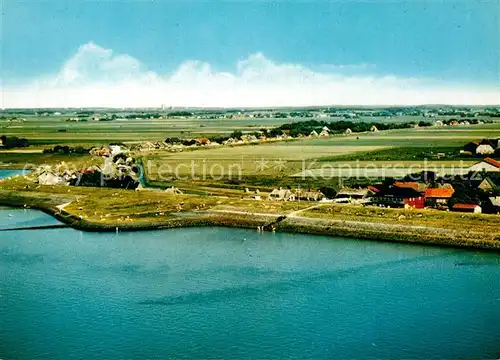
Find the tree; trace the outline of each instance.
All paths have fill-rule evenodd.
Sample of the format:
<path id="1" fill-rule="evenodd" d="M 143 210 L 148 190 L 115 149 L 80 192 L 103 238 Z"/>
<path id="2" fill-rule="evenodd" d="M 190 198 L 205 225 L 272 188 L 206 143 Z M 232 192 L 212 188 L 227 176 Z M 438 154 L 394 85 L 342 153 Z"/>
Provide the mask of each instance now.
<path id="1" fill-rule="evenodd" d="M 231 135 L 232 138 L 235 139 L 241 139 L 242 134 L 243 135 L 242 131 L 238 130 L 235 130 Z"/>

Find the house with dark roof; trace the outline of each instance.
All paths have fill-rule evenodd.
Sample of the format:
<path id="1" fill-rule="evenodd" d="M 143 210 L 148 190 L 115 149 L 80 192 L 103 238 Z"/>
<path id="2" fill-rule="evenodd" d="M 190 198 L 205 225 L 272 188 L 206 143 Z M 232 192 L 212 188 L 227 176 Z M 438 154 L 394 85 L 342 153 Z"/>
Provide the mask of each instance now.
<path id="1" fill-rule="evenodd" d="M 295 192 L 295 198 L 298 200 L 315 201 L 319 201 L 326 197 L 325 196 L 321 191 L 317 190 L 307 190 L 297 189 Z"/>
<path id="2" fill-rule="evenodd" d="M 368 188 L 353 189 L 351 188 L 342 188 L 336 195 L 333 201 L 336 203 L 364 203 L 371 195 L 376 193 Z"/>
<path id="3" fill-rule="evenodd" d="M 370 204 L 381 206 L 399 208 L 424 208 L 425 202 L 425 198 L 423 194 L 417 191 L 412 188 L 405 188 L 394 186 L 389 186 L 391 187 L 382 190 L 374 195 L 371 199 Z"/>
<path id="4" fill-rule="evenodd" d="M 481 182 L 478 186 L 477 188 L 482 190 L 487 193 L 493 194 L 498 193 L 500 194 L 500 178 L 493 178 L 489 176 L 486 176 Z"/>
<path id="5" fill-rule="evenodd" d="M 494 154 L 496 149 L 498 145 L 498 141 L 495 139 L 483 139 L 481 141 L 476 149 L 476 154 L 481 155 L 489 155 Z"/>
<path id="6" fill-rule="evenodd" d="M 281 189 L 274 189 L 268 196 L 268 200 L 277 201 L 293 201 L 296 199 L 294 194 L 289 190 L 280 188 Z"/>
<path id="7" fill-rule="evenodd" d="M 500 214 L 500 196 L 495 196 L 497 197 L 489 197 L 489 199 L 495 212 L 498 214 Z"/>
<path id="8" fill-rule="evenodd" d="M 463 149 L 463 152 L 466 152 L 472 154 L 476 154 L 477 147 L 479 146 L 479 141 L 474 141 L 465 145 Z"/>

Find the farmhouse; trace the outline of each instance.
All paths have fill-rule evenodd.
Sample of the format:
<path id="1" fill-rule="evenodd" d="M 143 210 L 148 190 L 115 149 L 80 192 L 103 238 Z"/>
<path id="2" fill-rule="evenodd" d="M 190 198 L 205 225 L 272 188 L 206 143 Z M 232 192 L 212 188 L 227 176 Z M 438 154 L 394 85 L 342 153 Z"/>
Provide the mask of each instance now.
<path id="1" fill-rule="evenodd" d="M 476 204 L 472 204 L 458 203 L 454 205 L 453 205 L 452 209 L 453 211 L 462 212 L 477 213 L 481 213 L 482 211 L 482 207 Z"/>
<path id="2" fill-rule="evenodd" d="M 313 129 L 309 135 L 309 137 L 318 137 L 318 133 L 314 130 Z"/>
<path id="3" fill-rule="evenodd" d="M 379 193 L 383 188 L 382 184 L 375 184 L 373 185 L 369 185 L 368 188 L 371 192 L 375 194 L 375 193 Z"/>
<path id="4" fill-rule="evenodd" d="M 500 179 L 494 179 L 488 176 L 479 184 L 477 188 L 482 190 L 488 193 L 495 193 L 499 192 L 500 194 Z"/>
<path id="5" fill-rule="evenodd" d="M 337 193 L 334 199 L 334 202 L 339 203 L 360 203 L 365 202 L 367 198 L 375 192 L 367 188 L 356 189 L 348 188 L 343 188 Z"/>
<path id="6" fill-rule="evenodd" d="M 62 177 L 58 175 L 55 172 L 47 170 L 38 175 L 38 184 L 43 185 L 67 185 L 67 181 Z"/>
<path id="7" fill-rule="evenodd" d="M 447 205 L 454 193 L 454 188 L 428 188 L 425 192 L 425 199 L 427 204 L 431 206 L 442 205 Z"/>
<path id="8" fill-rule="evenodd" d="M 382 190 L 371 198 L 371 203 L 375 205 L 398 208 L 424 208 L 424 196 L 419 192 L 411 188 L 401 188 L 396 186 L 392 186 L 388 188 L 383 190 Z"/>
<path id="9" fill-rule="evenodd" d="M 300 200 L 313 201 L 319 201 L 326 197 L 325 196 L 321 191 L 313 190 L 309 190 L 307 191 L 298 189 L 297 191 L 296 189 L 295 195 L 296 199 Z"/>
<path id="10" fill-rule="evenodd" d="M 423 193 L 426 191 L 427 185 L 428 184 L 417 182 L 397 181 L 394 184 L 394 186 L 401 188 L 410 188 L 421 193 Z"/>
<path id="11" fill-rule="evenodd" d="M 207 138 L 199 138 L 197 139 L 196 140 L 196 144 L 202 146 L 210 145 L 210 140 Z"/>
<path id="12" fill-rule="evenodd" d="M 268 199 L 268 200 L 279 201 L 293 201 L 295 200 L 295 196 L 290 190 L 286 189 L 280 189 L 275 189 L 269 194 Z"/>
<path id="13" fill-rule="evenodd" d="M 468 152 L 472 154 L 476 154 L 476 151 L 479 145 L 479 143 L 478 141 L 474 141 L 465 145 L 463 149 L 463 152 Z"/>
<path id="14" fill-rule="evenodd" d="M 495 153 L 495 150 L 498 144 L 496 140 L 495 139 L 496 144 L 492 141 L 487 139 L 483 139 L 479 144 L 477 148 L 476 149 L 476 154 L 481 155 L 490 155 Z"/>
<path id="15" fill-rule="evenodd" d="M 483 171 L 488 172 L 499 172 L 500 170 L 500 162 L 488 157 L 481 161 L 473 165 L 469 168 L 469 172 L 479 172 Z"/>
<path id="16" fill-rule="evenodd" d="M 372 125 L 372 127 L 370 129 L 371 132 L 378 132 L 379 131 L 377 127 L 374 125 Z"/>
<path id="17" fill-rule="evenodd" d="M 500 196 L 495 196 L 497 197 L 489 197 L 489 199 L 491 203 L 497 214 L 500 213 Z"/>
<path id="18" fill-rule="evenodd" d="M 108 147 L 105 146 L 100 149 L 96 148 L 92 148 L 89 152 L 91 155 L 104 157 L 108 157 L 111 155 L 111 151 L 109 147 Z"/>
<path id="19" fill-rule="evenodd" d="M 319 135 L 321 137 L 328 137 L 329 135 L 329 130 L 326 126 L 324 127 L 323 128 Z"/>
<path id="20" fill-rule="evenodd" d="M 349 128 L 348 127 L 345 131 L 345 135 L 349 135 L 352 134 L 352 130 Z"/>

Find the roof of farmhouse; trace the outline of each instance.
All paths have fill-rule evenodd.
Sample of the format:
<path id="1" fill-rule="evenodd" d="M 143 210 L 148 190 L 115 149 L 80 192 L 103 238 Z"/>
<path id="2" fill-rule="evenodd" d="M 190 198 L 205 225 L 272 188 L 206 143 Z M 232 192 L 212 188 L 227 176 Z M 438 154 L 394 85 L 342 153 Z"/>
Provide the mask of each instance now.
<path id="1" fill-rule="evenodd" d="M 425 192 L 425 197 L 428 198 L 451 198 L 454 192 L 455 191 L 451 188 L 427 188 Z"/>
<path id="2" fill-rule="evenodd" d="M 485 158 L 483 161 L 493 166 L 500 168 L 500 161 L 498 161 L 494 159 L 487 157 L 489 158 Z"/>

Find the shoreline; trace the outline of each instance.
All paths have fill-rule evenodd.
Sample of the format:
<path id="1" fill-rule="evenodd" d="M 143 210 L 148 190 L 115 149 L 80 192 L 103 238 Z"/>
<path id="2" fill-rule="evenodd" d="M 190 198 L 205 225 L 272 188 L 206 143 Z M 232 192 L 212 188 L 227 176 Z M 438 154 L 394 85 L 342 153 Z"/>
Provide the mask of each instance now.
<path id="1" fill-rule="evenodd" d="M 92 221 L 80 218 L 66 211 L 60 207 L 65 199 L 54 199 L 50 202 L 44 201 L 38 202 L 33 197 L 23 196 L 19 198 L 0 198 L 0 205 L 21 208 L 29 208 L 41 211 L 55 218 L 73 229 L 89 232 L 146 231 L 193 227 L 219 227 L 253 229 L 257 231 L 258 227 L 274 227 L 276 232 L 353 238 L 363 240 L 402 243 L 486 251 L 500 252 L 500 240 L 476 240 L 469 238 L 461 238 L 461 233 L 448 230 L 433 228 L 425 225 L 419 226 L 397 225 L 389 226 L 383 223 L 369 222 L 360 222 L 312 217 L 290 216 L 275 214 L 265 214 L 255 215 L 251 212 L 231 213 L 223 213 L 215 211 L 205 211 L 187 212 L 172 216 L 167 219 L 143 223 L 139 222 L 121 223 L 108 223 Z"/>

